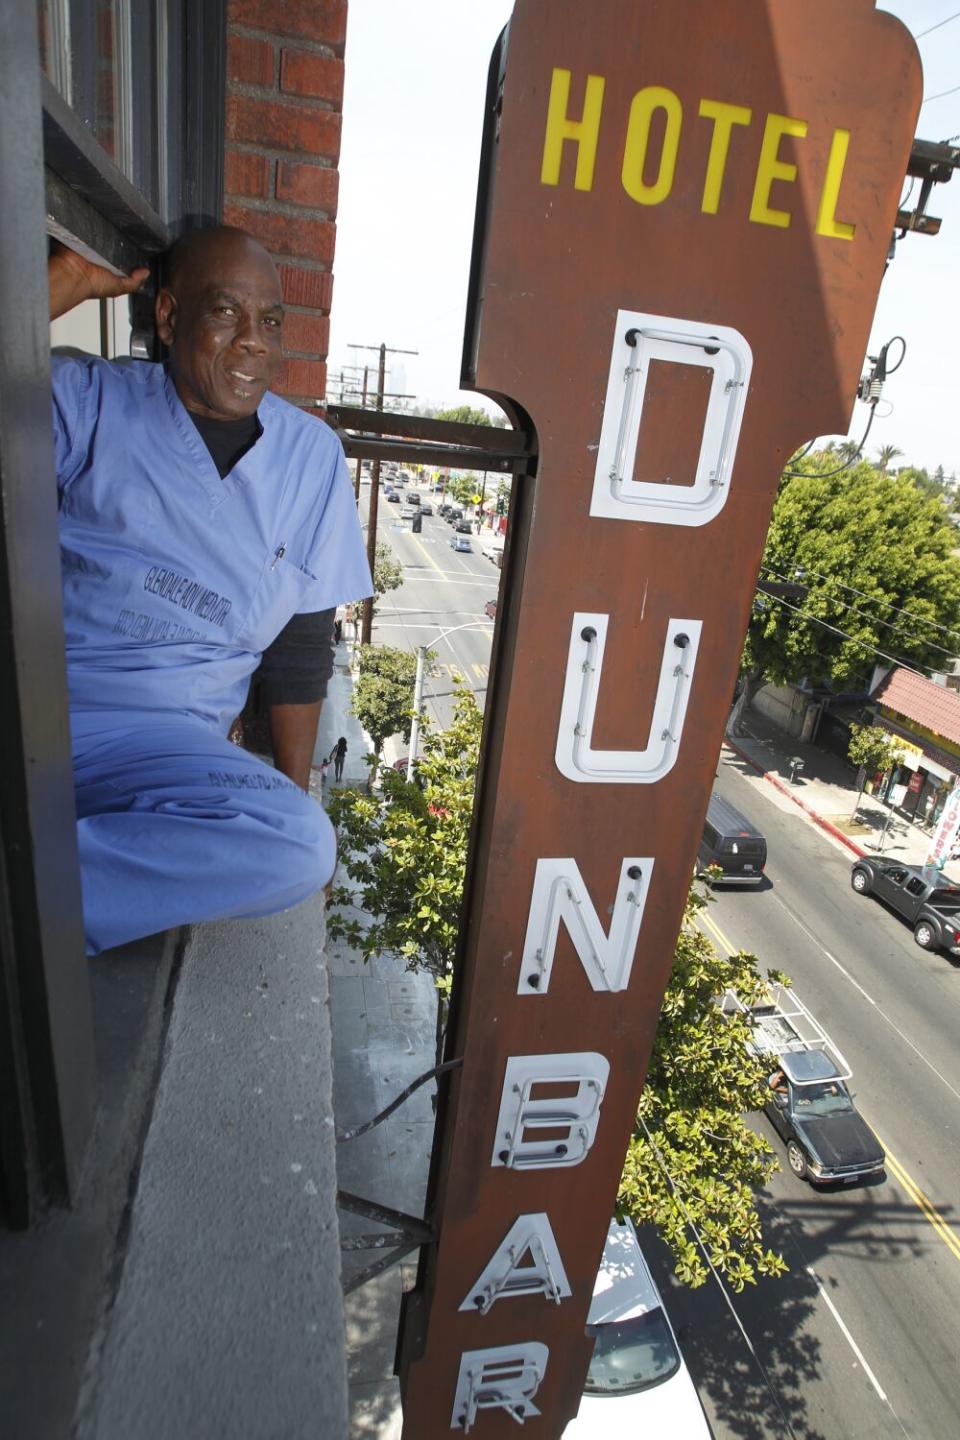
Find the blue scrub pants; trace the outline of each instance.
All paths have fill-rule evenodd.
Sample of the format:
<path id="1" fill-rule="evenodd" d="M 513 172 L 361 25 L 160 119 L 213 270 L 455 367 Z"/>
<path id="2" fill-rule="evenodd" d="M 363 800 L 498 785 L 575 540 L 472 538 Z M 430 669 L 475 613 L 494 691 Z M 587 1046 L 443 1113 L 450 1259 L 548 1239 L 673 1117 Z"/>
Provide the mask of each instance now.
<path id="1" fill-rule="evenodd" d="M 295 784 L 194 717 L 86 711 L 72 717 L 79 846 L 87 951 L 91 954 L 182 924 L 228 918 L 266 916 L 293 906 L 326 884 L 335 869 L 335 833 L 322 807 Z"/>

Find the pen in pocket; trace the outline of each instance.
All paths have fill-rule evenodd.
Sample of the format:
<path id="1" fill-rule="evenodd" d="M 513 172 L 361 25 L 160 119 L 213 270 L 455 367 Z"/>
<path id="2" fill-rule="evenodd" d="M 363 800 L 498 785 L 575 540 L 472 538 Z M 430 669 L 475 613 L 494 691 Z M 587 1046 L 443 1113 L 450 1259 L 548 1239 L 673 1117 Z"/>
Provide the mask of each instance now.
<path id="1" fill-rule="evenodd" d="M 275 553 L 273 561 L 271 565 L 271 570 L 275 569 L 278 563 L 283 557 L 286 551 L 286 547 L 285 542 L 280 544 Z"/>

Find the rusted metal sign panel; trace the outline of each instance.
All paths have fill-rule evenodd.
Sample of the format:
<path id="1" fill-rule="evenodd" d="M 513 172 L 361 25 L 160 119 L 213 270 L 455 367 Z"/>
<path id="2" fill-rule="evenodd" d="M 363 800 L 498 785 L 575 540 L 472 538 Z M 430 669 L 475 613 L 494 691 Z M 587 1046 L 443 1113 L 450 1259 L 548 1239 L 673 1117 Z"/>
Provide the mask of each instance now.
<path id="1" fill-rule="evenodd" d="M 502 102 L 488 129 L 491 167 L 485 188 L 467 369 L 475 387 L 516 401 L 539 432 L 539 474 L 516 497 L 472 862 L 450 1055 L 464 1056 L 440 1119 L 431 1194 L 439 1241 L 406 1308 L 401 1357 L 406 1440 L 426 1440 L 468 1428 L 483 1436 L 558 1436 L 577 1409 L 592 1347 L 583 1330 L 710 792 L 777 480 L 787 456 L 809 436 L 847 429 L 922 92 L 919 62 L 908 32 L 869 0 L 601 0 L 518 0 L 505 46 Z"/>

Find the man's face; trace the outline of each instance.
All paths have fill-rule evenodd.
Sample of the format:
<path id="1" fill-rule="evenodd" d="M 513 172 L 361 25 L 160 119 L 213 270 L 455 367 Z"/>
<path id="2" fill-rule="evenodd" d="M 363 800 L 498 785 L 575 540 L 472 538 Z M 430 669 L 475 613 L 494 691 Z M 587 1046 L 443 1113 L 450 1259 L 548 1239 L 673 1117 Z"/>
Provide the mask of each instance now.
<path id="1" fill-rule="evenodd" d="M 270 258 L 256 244 L 232 237 L 222 243 L 211 244 L 189 269 L 158 295 L 156 311 L 158 335 L 171 349 L 170 368 L 179 397 L 189 411 L 205 418 L 229 420 L 253 414 L 280 366 L 283 310 L 279 279 Z"/>

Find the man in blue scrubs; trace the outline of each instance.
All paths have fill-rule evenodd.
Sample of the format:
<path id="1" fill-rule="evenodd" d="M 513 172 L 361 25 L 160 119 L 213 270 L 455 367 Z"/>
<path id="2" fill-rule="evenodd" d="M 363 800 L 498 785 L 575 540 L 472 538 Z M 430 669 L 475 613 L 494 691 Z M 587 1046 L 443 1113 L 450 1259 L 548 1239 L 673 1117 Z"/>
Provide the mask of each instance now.
<path id="1" fill-rule="evenodd" d="M 156 303 L 157 332 L 171 353 L 167 365 L 53 357 L 53 411 L 60 510 L 66 645 L 86 935 L 90 954 L 186 922 L 270 914 L 296 904 L 330 880 L 335 864 L 335 838 L 325 812 L 306 792 L 329 659 L 329 623 L 336 605 L 369 596 L 371 585 L 353 494 L 340 445 L 328 427 L 267 391 L 282 359 L 282 297 L 278 274 L 267 252 L 245 232 L 222 227 L 193 233 L 173 247 Z M 51 316 L 61 314 L 83 299 L 131 293 L 147 272 L 120 279 L 66 250 L 50 261 Z M 263 653 L 274 653 L 283 651 L 267 690 L 276 770 L 226 739 Z"/>

